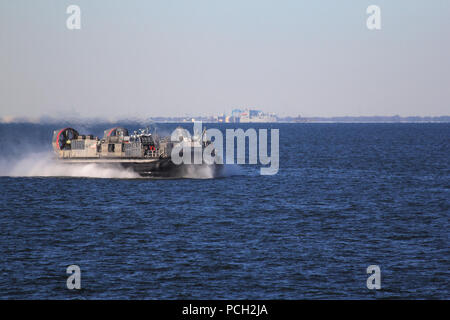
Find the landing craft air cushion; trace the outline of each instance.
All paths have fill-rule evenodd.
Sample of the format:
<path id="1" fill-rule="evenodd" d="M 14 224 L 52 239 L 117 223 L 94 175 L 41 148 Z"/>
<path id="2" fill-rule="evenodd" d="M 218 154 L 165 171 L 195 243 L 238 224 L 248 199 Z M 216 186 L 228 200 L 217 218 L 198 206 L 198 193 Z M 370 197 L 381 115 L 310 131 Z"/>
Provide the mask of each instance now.
<path id="1" fill-rule="evenodd" d="M 181 138 L 179 142 L 172 142 L 169 137 L 160 138 L 158 135 L 149 133 L 149 129 L 145 130 L 141 129 L 130 136 L 128 130 L 122 127 L 116 127 L 104 131 L 103 139 L 90 135 L 81 135 L 75 129 L 68 127 L 54 131 L 52 142 L 53 148 L 59 160 L 65 163 L 76 164 L 93 164 L 113 166 L 119 166 L 126 169 L 131 169 L 141 176 L 164 176 L 173 177 L 182 176 L 186 169 L 190 167 L 206 166 L 207 164 L 183 164 L 177 165 L 172 162 L 171 157 L 172 150 L 177 143 L 189 143 L 191 148 L 193 154 L 196 147 L 202 150 L 212 142 L 201 138 L 205 135 L 189 138 L 188 142 L 185 138 Z M 221 169 L 221 166 L 215 164 L 207 166 L 211 167 L 214 176 L 218 175 Z"/>

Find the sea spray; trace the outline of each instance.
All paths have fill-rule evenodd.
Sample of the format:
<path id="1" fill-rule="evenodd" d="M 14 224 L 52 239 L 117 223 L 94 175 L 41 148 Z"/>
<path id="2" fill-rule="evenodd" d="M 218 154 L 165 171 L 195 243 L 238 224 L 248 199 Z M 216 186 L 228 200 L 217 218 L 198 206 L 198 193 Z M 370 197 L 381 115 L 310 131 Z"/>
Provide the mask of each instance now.
<path id="1" fill-rule="evenodd" d="M 73 164 L 63 163 L 55 159 L 50 152 L 41 152 L 39 153 L 29 153 L 16 160 L 10 159 L 2 159 L 0 162 L 0 176 L 23 177 L 78 177 L 101 178 L 120 178 L 122 179 L 137 178 L 141 177 L 138 174 L 130 170 L 119 167 L 113 166 L 94 164 Z"/>
<path id="2" fill-rule="evenodd" d="M 222 165 L 220 170 L 212 166 L 205 164 L 200 165 L 184 165 L 181 175 L 182 178 L 197 179 L 208 179 L 221 178 L 242 175 L 243 171 L 239 165 Z"/>
<path id="3" fill-rule="evenodd" d="M 52 152 L 34 152 L 22 155 L 17 159 L 0 159 L 0 176 L 19 177 L 78 177 L 101 178 L 109 178 L 130 179 L 141 178 L 138 174 L 131 170 L 116 166 L 100 164 L 73 164 L 65 163 L 54 158 Z M 214 168 L 205 164 L 203 165 L 185 165 L 178 178 L 199 179 L 210 179 L 234 176 L 243 174 L 242 168 L 237 165 L 224 165 L 222 170 L 218 173 Z"/>

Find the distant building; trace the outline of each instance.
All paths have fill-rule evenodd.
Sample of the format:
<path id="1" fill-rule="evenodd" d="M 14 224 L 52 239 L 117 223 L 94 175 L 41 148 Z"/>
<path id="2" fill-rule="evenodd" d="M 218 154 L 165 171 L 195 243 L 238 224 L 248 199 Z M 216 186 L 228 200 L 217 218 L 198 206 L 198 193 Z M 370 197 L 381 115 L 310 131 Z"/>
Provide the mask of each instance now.
<path id="1" fill-rule="evenodd" d="M 237 122 L 246 123 L 254 123 L 273 122 L 277 122 L 277 118 L 276 114 L 272 113 L 265 113 L 259 110 L 253 110 L 248 108 L 240 112 L 239 117 L 239 121 Z"/>
<path id="2" fill-rule="evenodd" d="M 222 123 L 256 123 L 275 122 L 279 121 L 277 115 L 273 113 L 266 113 L 262 111 L 248 108 L 242 109 L 236 109 L 232 110 L 231 115 L 228 116 L 222 113 L 213 117 L 212 121 Z"/>

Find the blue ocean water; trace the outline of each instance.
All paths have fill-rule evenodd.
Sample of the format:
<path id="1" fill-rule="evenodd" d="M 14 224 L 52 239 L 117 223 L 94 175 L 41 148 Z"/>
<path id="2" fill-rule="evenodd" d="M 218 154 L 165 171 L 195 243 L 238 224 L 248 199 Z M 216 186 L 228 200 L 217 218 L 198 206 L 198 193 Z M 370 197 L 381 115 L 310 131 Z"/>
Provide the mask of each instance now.
<path id="1" fill-rule="evenodd" d="M 450 298 L 449 246 L 450 176 L 450 124 L 258 124 L 257 128 L 280 128 L 280 169 L 278 175 L 260 176 L 258 166 L 243 165 L 218 179 L 130 179 L 51 176 L 38 152 L 49 151 L 53 125 L 0 124 L 0 298 L 49 299 L 295 299 Z M 73 263 L 81 267 L 81 290 L 68 290 L 66 268 Z M 368 265 L 379 265 L 381 272 L 381 290 L 369 290 L 366 286 Z M 84 125 L 79 131 L 99 135 L 111 124 Z M 157 130 L 169 133 L 176 125 L 160 124 Z M 233 125 L 218 125 L 222 130 Z M 240 124 L 243 129 L 256 126 Z M 46 176 L 40 177 L 41 166 Z M 129 124 L 131 130 L 137 124 Z"/>

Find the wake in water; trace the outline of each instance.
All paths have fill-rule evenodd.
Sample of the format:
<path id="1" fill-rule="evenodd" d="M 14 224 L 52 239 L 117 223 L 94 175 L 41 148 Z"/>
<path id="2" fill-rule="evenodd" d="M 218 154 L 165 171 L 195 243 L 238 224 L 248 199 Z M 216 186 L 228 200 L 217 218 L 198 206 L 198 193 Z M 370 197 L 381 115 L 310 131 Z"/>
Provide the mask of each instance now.
<path id="1" fill-rule="evenodd" d="M 46 152 L 41 152 L 37 153 L 30 153 L 16 160 L 8 159 L 0 159 L 0 176 L 17 177 L 77 177 L 100 178 L 133 179 L 142 178 L 140 175 L 130 169 L 113 166 L 94 164 L 71 164 L 63 163 L 55 159 L 52 153 Z M 234 176 L 242 174 L 240 167 L 236 165 L 225 165 L 219 174 L 210 166 L 204 165 L 196 166 L 187 166 L 180 172 L 180 176 L 172 178 L 205 179 L 210 179 Z"/>
<path id="2" fill-rule="evenodd" d="M 68 164 L 62 163 L 53 158 L 51 153 L 31 153 L 15 161 L 2 159 L 0 162 L 0 176 L 21 177 L 78 177 L 101 178 L 118 178 L 122 179 L 141 178 L 138 174 L 130 170 L 116 167 L 93 164 Z"/>

